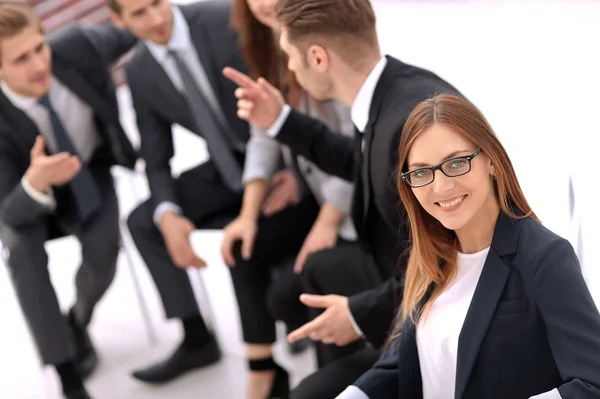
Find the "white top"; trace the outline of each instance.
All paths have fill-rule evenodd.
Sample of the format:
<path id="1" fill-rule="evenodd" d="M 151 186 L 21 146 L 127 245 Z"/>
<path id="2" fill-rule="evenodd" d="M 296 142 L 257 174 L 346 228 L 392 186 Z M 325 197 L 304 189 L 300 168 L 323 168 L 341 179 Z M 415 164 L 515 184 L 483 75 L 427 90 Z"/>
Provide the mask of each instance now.
<path id="1" fill-rule="evenodd" d="M 166 74 L 176 89 L 182 93 L 184 90 L 183 83 L 174 60 L 169 55 L 169 50 L 175 50 L 189 69 L 199 87 L 218 117 L 225 122 L 225 117 L 207 74 L 197 53 L 193 44 L 188 23 L 180 9 L 176 6 L 172 6 L 173 16 L 173 28 L 171 37 L 166 45 L 162 45 L 146 40 L 145 44 L 153 57 L 163 68 Z M 154 212 L 153 219 L 158 224 L 163 213 L 167 211 L 173 211 L 177 213 L 181 213 L 180 207 L 173 203 L 165 201 L 159 204 Z"/>
<path id="2" fill-rule="evenodd" d="M 447 287 L 431 306 L 430 311 L 425 319 L 418 322 L 416 339 L 423 387 L 423 399 L 454 399 L 458 344 L 459 336 L 484 265 L 489 249 L 487 248 L 474 254 L 466 254 L 458 253 L 457 262 L 457 274 Z"/>

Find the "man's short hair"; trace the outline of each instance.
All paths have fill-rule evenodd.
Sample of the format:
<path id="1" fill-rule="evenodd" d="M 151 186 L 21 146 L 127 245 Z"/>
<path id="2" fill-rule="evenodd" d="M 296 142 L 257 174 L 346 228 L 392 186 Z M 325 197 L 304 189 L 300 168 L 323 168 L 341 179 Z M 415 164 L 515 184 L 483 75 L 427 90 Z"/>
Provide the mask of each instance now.
<path id="1" fill-rule="evenodd" d="M 310 41 L 314 44 L 323 42 L 332 47 L 341 55 L 351 56 L 358 49 L 364 48 L 366 50 L 375 48 L 379 49 L 376 30 L 376 18 L 375 13 L 369 0 L 279 0 L 276 9 L 277 19 L 285 29 L 290 42 L 302 48 Z"/>
<path id="2" fill-rule="evenodd" d="M 37 28 L 42 34 L 44 33 L 41 21 L 31 8 L 22 3 L 16 2 L 0 2 L 0 45 L 3 40 L 14 37 L 23 31 L 23 30 L 32 26 Z"/>
<path id="3" fill-rule="evenodd" d="M 107 3 L 106 3 L 110 10 L 111 10 L 117 14 L 120 14 L 122 9 L 121 5 L 118 2 L 118 0 L 107 0 Z"/>

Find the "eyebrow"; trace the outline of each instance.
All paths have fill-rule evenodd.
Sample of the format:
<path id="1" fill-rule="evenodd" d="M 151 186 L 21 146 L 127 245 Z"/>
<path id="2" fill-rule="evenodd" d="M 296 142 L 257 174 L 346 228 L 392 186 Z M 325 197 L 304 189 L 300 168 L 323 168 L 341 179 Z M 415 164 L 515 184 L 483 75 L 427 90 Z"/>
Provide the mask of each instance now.
<path id="1" fill-rule="evenodd" d="M 442 163 L 456 156 L 461 153 L 470 153 L 473 151 L 467 150 L 458 150 L 452 152 L 442 159 L 444 159 Z M 429 167 L 430 165 L 423 163 L 413 163 L 409 165 L 408 169 L 410 170 L 414 168 Z"/>

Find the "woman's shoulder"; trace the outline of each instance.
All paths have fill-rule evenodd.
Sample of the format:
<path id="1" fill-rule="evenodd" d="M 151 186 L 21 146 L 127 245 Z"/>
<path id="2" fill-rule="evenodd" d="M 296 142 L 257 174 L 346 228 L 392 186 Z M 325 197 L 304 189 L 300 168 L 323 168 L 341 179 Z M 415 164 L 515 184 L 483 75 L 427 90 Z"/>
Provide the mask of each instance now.
<path id="1" fill-rule="evenodd" d="M 573 248 L 568 240 L 555 233 L 546 227 L 540 222 L 531 218 L 525 218 L 518 221 L 521 226 L 519 230 L 519 236 L 515 260 L 520 267 L 526 268 L 536 273 L 539 268 L 566 257 L 575 257 Z"/>

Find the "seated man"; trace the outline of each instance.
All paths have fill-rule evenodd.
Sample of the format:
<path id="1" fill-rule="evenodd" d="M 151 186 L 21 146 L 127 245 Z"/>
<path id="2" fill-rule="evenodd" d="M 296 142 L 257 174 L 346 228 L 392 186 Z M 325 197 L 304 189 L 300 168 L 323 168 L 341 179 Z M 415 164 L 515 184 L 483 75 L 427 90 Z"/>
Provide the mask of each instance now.
<path id="1" fill-rule="evenodd" d="M 55 367 L 60 377 L 66 398 L 89 398 L 82 381 L 95 368 L 97 357 L 87 332 L 94 309 L 114 278 L 120 238 L 118 205 L 110 169 L 113 164 L 132 168 L 136 161 L 136 155 L 119 122 L 118 107 L 109 66 L 134 45 L 136 38 L 109 25 L 87 28 L 72 25 L 45 38 L 40 21 L 28 7 L 17 3 L 1 3 L 0 8 L 0 234 L 5 257 L 19 302 L 43 363 Z M 66 234 L 74 234 L 81 244 L 83 260 L 76 277 L 76 301 L 67 316 L 62 314 L 47 268 L 48 256 L 44 248 L 44 242 Z"/>
<path id="2" fill-rule="evenodd" d="M 110 0 L 109 4 L 113 21 L 127 28 L 141 40 L 133 56 L 125 66 L 135 108 L 151 198 L 133 211 L 128 221 L 132 237 L 153 278 L 161 297 L 167 318 L 181 320 L 184 332 L 183 341 L 168 359 L 148 368 L 134 372 L 134 377 L 142 381 L 156 383 L 168 381 L 187 371 L 209 365 L 219 360 L 220 351 L 214 337 L 208 330 L 200 313 L 186 270 L 190 267 L 202 267 L 206 264 L 194 254 L 188 237 L 197 227 L 224 227 L 228 217 L 233 218 L 239 211 L 242 198 L 242 173 L 245 145 L 249 137 L 248 125 L 236 116 L 235 85 L 221 76 L 220 71 L 228 62 L 244 68 L 237 49 L 235 33 L 229 29 L 229 4 L 220 2 L 201 2 L 187 6 L 172 6 L 168 0 Z M 172 127 L 176 123 L 206 140 L 211 159 L 175 178 L 171 176 L 170 160 L 174 155 Z"/>

